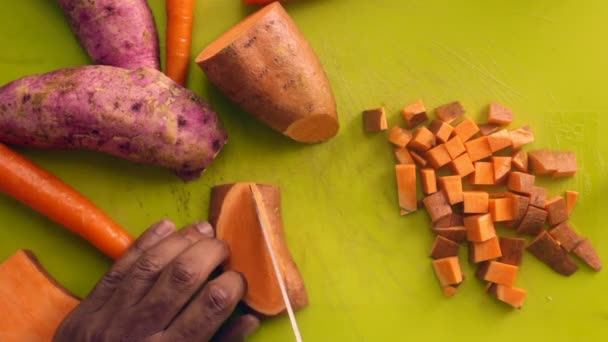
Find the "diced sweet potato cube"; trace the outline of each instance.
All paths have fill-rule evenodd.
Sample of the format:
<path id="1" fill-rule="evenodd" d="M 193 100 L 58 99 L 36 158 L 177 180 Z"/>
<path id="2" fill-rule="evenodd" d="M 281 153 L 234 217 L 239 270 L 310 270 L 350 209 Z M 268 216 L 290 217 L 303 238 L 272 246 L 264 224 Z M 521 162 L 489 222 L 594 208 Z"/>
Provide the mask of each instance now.
<path id="1" fill-rule="evenodd" d="M 449 257 L 453 257 L 458 256 L 459 247 L 458 243 L 438 235 L 435 239 L 430 254 L 431 258 L 436 259 L 441 259 Z"/>
<path id="2" fill-rule="evenodd" d="M 493 166 L 491 162 L 475 162 L 474 165 L 475 170 L 472 176 L 472 184 L 477 185 L 490 185 L 494 184 L 494 173 Z"/>
<path id="3" fill-rule="evenodd" d="M 433 167 L 437 169 L 449 163 L 451 160 L 450 156 L 447 151 L 444 144 L 441 144 L 427 151 L 426 155 L 427 159 Z"/>
<path id="4" fill-rule="evenodd" d="M 441 106 L 435 109 L 435 113 L 439 119 L 445 122 L 450 123 L 454 121 L 463 115 L 464 115 L 465 111 L 463 107 L 460 102 L 457 101 L 450 103 Z"/>
<path id="5" fill-rule="evenodd" d="M 494 283 L 511 287 L 515 285 L 516 280 L 518 271 L 518 266 L 511 265 L 495 261 L 491 261 L 485 274 L 484 280 Z"/>
<path id="6" fill-rule="evenodd" d="M 435 137 L 433 133 L 425 127 L 423 126 L 415 130 L 412 140 L 409 142 L 408 147 L 417 151 L 424 152 L 428 150 L 435 145 Z"/>
<path id="7" fill-rule="evenodd" d="M 517 233 L 522 234 L 535 235 L 542 231 L 547 218 L 547 211 L 533 206 L 528 206 L 526 213 L 517 228 Z"/>
<path id="8" fill-rule="evenodd" d="M 510 192 L 505 196 L 511 199 L 513 216 L 514 218 L 511 222 L 507 222 L 507 226 L 512 227 L 518 227 L 525 215 L 527 211 L 530 201 L 529 197 L 524 196 L 515 194 Z"/>
<path id="9" fill-rule="evenodd" d="M 445 145 L 447 151 L 451 158 L 451 159 L 455 159 L 466 151 L 464 144 L 459 136 L 455 136 L 446 142 Z"/>
<path id="10" fill-rule="evenodd" d="M 553 239 L 547 231 L 542 231 L 528 246 L 526 249 L 537 258 L 547 264 L 555 271 L 563 275 L 569 276 L 578 270 L 578 266 L 575 262 L 559 244 L 558 242 Z"/>
<path id="11" fill-rule="evenodd" d="M 439 183 L 440 187 L 445 193 L 448 199 L 449 204 L 452 205 L 462 202 L 463 200 L 462 180 L 460 176 L 446 176 L 442 177 L 439 177 Z"/>
<path id="12" fill-rule="evenodd" d="M 478 265 L 475 273 L 475 277 L 481 280 L 483 280 L 487 271 L 489 266 L 490 260 L 486 260 L 488 261 L 483 261 L 477 264 Z M 493 283 L 487 283 L 486 288 L 486 290 L 489 290 L 491 284 Z M 473 262 L 470 257 L 468 262 L 473 263 Z M 469 243 L 469 248 L 471 248 L 471 243 Z"/>
<path id="13" fill-rule="evenodd" d="M 433 228 L 432 230 L 438 235 L 455 242 L 460 244 L 466 241 L 466 227 L 462 226 L 454 226 L 456 227 L 451 227 Z"/>
<path id="14" fill-rule="evenodd" d="M 571 252 L 583 239 L 567 222 L 563 222 L 554 228 L 550 230 L 549 229 L 549 233 L 567 252 Z"/>
<path id="15" fill-rule="evenodd" d="M 600 271 L 602 268 L 602 263 L 600 258 L 597 252 L 591 243 L 589 239 L 584 239 L 571 251 L 595 271 Z"/>
<path id="16" fill-rule="evenodd" d="M 469 118 L 465 118 L 463 121 L 454 127 L 453 134 L 455 136 L 459 136 L 463 143 L 467 141 L 479 132 L 479 128 L 473 120 Z"/>
<path id="17" fill-rule="evenodd" d="M 428 195 L 437 192 L 437 183 L 435 170 L 431 169 L 422 169 L 421 172 L 421 177 L 423 190 L 424 194 Z"/>
<path id="18" fill-rule="evenodd" d="M 517 150 L 513 152 L 512 159 L 512 163 L 514 167 L 518 170 L 522 172 L 528 172 L 528 153 L 522 150 Z"/>
<path id="19" fill-rule="evenodd" d="M 566 151 L 557 151 L 559 152 L 554 152 L 554 154 L 557 166 L 557 171 L 553 173 L 553 177 L 556 178 L 567 177 L 571 177 L 575 175 L 577 171 L 577 167 L 576 156 L 574 152 Z"/>
<path id="20" fill-rule="evenodd" d="M 446 285 L 448 286 L 443 286 L 443 292 L 446 297 L 451 297 L 457 294 L 458 290 L 458 288 L 454 286 L 450 285 Z"/>
<path id="21" fill-rule="evenodd" d="M 491 103 L 489 107 L 488 116 L 488 123 L 503 125 L 510 125 L 513 120 L 513 114 L 512 110 L 497 103 Z"/>
<path id="22" fill-rule="evenodd" d="M 568 218 L 568 213 L 565 201 L 562 196 L 558 196 L 553 198 L 546 201 L 545 208 L 547 210 L 548 214 L 547 220 L 550 225 L 554 226 L 566 221 Z"/>
<path id="23" fill-rule="evenodd" d="M 527 293 L 526 290 L 518 288 L 495 284 L 495 289 L 492 290 L 494 296 L 499 300 L 517 309 L 521 309 L 525 301 Z"/>
<path id="24" fill-rule="evenodd" d="M 396 146 L 399 147 L 405 147 L 411 140 L 413 136 L 411 132 L 409 130 L 402 128 L 398 126 L 394 126 L 389 132 L 388 140 Z"/>
<path id="25" fill-rule="evenodd" d="M 569 217 L 572 213 L 578 198 L 579 194 L 577 191 L 566 191 L 566 203 L 568 214 Z"/>
<path id="26" fill-rule="evenodd" d="M 503 263 L 517 266 L 521 265 L 525 248 L 525 239 L 519 238 L 504 237 L 500 237 L 499 240 L 500 249 L 503 255 L 497 260 Z"/>
<path id="27" fill-rule="evenodd" d="M 451 171 L 461 177 L 464 177 L 471 174 L 475 171 L 475 167 L 468 154 L 465 153 L 454 159 L 450 164 Z"/>
<path id="28" fill-rule="evenodd" d="M 512 146 L 511 139 L 507 130 L 503 129 L 488 136 L 487 137 L 489 146 L 492 153 L 499 151 Z"/>
<path id="29" fill-rule="evenodd" d="M 458 257 L 449 257 L 447 258 L 433 260 L 433 267 L 436 275 L 442 286 L 460 284 L 463 280 L 462 273 Z"/>
<path id="30" fill-rule="evenodd" d="M 388 126 L 384 107 L 373 109 L 363 111 L 364 124 L 365 130 L 369 132 L 376 132 L 386 130 Z"/>
<path id="31" fill-rule="evenodd" d="M 401 164 L 414 164 L 414 161 L 410 153 L 407 148 L 403 147 L 404 148 L 396 147 L 395 146 L 394 153 L 398 163 Z"/>
<path id="32" fill-rule="evenodd" d="M 498 237 L 494 237 L 482 242 L 469 242 L 469 258 L 472 263 L 477 263 L 498 258 L 502 256 Z"/>
<path id="33" fill-rule="evenodd" d="M 488 141 L 489 137 L 481 137 L 476 139 L 469 141 L 465 143 L 465 147 L 469 156 L 473 162 L 481 160 L 490 157 L 492 154 Z"/>
<path id="34" fill-rule="evenodd" d="M 525 126 L 520 128 L 513 130 L 509 132 L 509 136 L 510 136 L 513 148 L 518 149 L 521 147 L 534 141 L 534 134 L 529 126 Z"/>
<path id="35" fill-rule="evenodd" d="M 428 162 L 426 158 L 424 157 L 418 152 L 411 150 L 409 151 L 412 158 L 415 162 L 417 164 L 422 168 L 427 166 Z"/>
<path id="36" fill-rule="evenodd" d="M 511 198 L 506 197 L 502 198 L 491 199 L 489 202 L 489 210 L 491 215 L 494 222 L 501 222 L 510 221 L 515 218 L 513 210 L 513 207 Z"/>
<path id="37" fill-rule="evenodd" d="M 434 134 L 435 134 L 437 140 L 440 142 L 444 143 L 448 141 L 453 131 L 453 127 L 449 124 L 443 121 L 439 120 L 433 120 L 429 126 L 429 130 Z"/>
<path id="38" fill-rule="evenodd" d="M 545 204 L 547 197 L 547 189 L 541 187 L 535 186 L 531 188 L 530 197 L 530 205 L 541 208 L 545 208 Z"/>
<path id="39" fill-rule="evenodd" d="M 470 216 L 464 218 L 464 223 L 467 230 L 467 240 L 474 242 L 482 242 L 492 238 L 496 236 L 496 233 L 492 219 L 490 213 L 486 214 Z"/>
<path id="40" fill-rule="evenodd" d="M 532 173 L 538 175 L 551 175 L 557 171 L 557 166 L 554 151 L 547 149 L 539 150 L 528 152 L 528 157 L 530 168 Z"/>
<path id="41" fill-rule="evenodd" d="M 507 186 L 508 189 L 515 192 L 527 194 L 530 194 L 535 181 L 535 176 L 528 174 L 520 172 L 515 171 L 510 173 L 509 176 Z"/>
<path id="42" fill-rule="evenodd" d="M 400 164 L 395 166 L 396 172 L 398 193 L 399 205 L 401 209 L 401 214 L 406 215 L 417 210 L 417 202 L 416 169 L 415 165 L 407 164 Z"/>
<path id="43" fill-rule="evenodd" d="M 487 192 L 479 191 L 463 191 L 464 207 L 464 214 L 482 214 L 488 212 L 489 195 Z"/>
<path id="44" fill-rule="evenodd" d="M 464 226 L 463 215 L 458 213 L 453 213 L 451 214 L 446 216 L 434 222 L 433 221 L 432 227 L 435 228 L 446 228 L 453 227 Z M 450 239 L 454 241 L 456 240 L 452 239 Z"/>
<path id="45" fill-rule="evenodd" d="M 491 161 L 493 166 L 494 176 L 494 184 L 500 184 L 505 183 L 511 170 L 512 157 L 508 157 L 492 156 Z"/>
<path id="46" fill-rule="evenodd" d="M 452 214 L 452 209 L 444 192 L 442 191 L 438 191 L 424 198 L 423 202 L 426 209 L 430 217 L 432 222 L 436 221 L 447 215 Z"/>
<path id="47" fill-rule="evenodd" d="M 424 104 L 422 100 L 419 100 L 411 104 L 404 107 L 402 111 L 402 115 L 408 127 L 412 128 L 428 120 L 428 118 Z"/>
<path id="48" fill-rule="evenodd" d="M 477 126 L 481 129 L 480 130 L 481 135 L 483 136 L 487 136 L 498 131 L 500 129 L 500 125 L 488 123 Z"/>

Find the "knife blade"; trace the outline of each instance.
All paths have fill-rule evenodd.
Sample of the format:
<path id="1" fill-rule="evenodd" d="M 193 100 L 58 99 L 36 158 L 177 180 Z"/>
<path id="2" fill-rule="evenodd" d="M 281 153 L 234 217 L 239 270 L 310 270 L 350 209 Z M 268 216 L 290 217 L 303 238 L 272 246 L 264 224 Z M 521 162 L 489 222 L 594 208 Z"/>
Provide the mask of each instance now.
<path id="1" fill-rule="evenodd" d="M 259 203 L 262 201 L 260 192 L 255 185 L 249 185 L 250 188 L 254 204 L 266 246 L 270 256 L 276 278 L 280 288 L 282 297 L 285 304 L 296 342 L 302 342 L 302 338 L 290 301 L 279 265 L 275 254 L 271 244 L 270 237 L 266 223 L 268 222 L 266 219 L 265 212 L 261 211 Z"/>

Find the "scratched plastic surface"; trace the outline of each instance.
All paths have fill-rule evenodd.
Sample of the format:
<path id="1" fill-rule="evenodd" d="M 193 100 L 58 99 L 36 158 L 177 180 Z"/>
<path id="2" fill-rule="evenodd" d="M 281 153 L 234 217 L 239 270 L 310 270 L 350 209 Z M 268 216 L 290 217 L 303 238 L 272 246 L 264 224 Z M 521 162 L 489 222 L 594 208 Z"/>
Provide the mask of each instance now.
<path id="1" fill-rule="evenodd" d="M 342 127 L 339 136 L 325 144 L 309 146 L 293 143 L 255 121 L 230 103 L 208 82 L 197 66 L 191 69 L 189 87 L 209 100 L 219 112 L 230 133 L 229 144 L 202 179 L 185 185 L 169 172 L 87 152 L 19 150 L 82 191 L 136 235 L 159 217 L 168 217 L 181 224 L 206 217 L 210 186 L 225 182 L 252 181 L 276 183 L 282 186 L 286 233 L 290 248 L 305 277 L 312 305 L 297 314 L 305 340 L 312 341 L 470 341 L 474 340 L 503 341 L 599 341 L 608 335 L 608 270 L 597 274 L 584 267 L 569 279 L 556 274 L 527 254 L 516 284 L 530 292 L 523 311 L 512 310 L 482 293 L 484 284 L 475 279 L 463 249 L 461 257 L 468 278 L 456 298 L 443 298 L 427 256 L 432 240 L 428 219 L 422 211 L 409 217 L 398 216 L 392 154 L 383 134 L 364 134 L 360 110 L 382 105 L 387 107 L 390 124 L 402 123 L 397 111 L 407 103 L 422 97 L 430 108 L 458 98 L 474 119 L 482 119 L 486 104 L 494 99 L 516 110 L 515 126 L 529 123 L 537 133 L 533 148 L 549 147 L 576 150 L 580 169 L 576 178 L 557 181 L 541 180 L 553 196 L 571 188 L 582 193 L 571 222 L 595 243 L 603 259 L 608 261 L 608 180 L 606 176 L 608 101 L 606 94 L 608 50 L 607 1 L 463 1 L 347 0 L 294 0 L 286 7 L 319 54 L 335 89 Z M 47 0 L 0 1 L 0 84 L 28 74 L 89 63 L 54 2 Z M 87 244 L 10 199 L 0 196 L 0 259 L 4 259 L 18 248 L 31 248 L 58 280 L 79 295 L 84 295 L 111 263 Z M 193 49 L 194 54 L 252 10 L 236 0 L 200 0 L 197 5 Z M 292 337 L 286 317 L 267 322 L 252 341 L 289 341 Z M 164 40 L 164 1 L 150 1 Z"/>

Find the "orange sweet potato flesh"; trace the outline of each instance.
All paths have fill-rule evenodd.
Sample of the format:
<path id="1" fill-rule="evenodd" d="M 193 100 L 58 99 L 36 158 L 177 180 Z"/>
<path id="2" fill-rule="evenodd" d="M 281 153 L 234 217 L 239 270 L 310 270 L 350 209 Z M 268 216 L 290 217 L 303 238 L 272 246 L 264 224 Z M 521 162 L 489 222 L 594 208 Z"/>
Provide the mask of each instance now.
<path id="1" fill-rule="evenodd" d="M 478 263 L 489 260 L 498 258 L 502 256 L 502 253 L 498 237 L 494 237 L 483 242 L 469 242 L 470 249 L 469 247 L 470 252 L 469 256 L 471 263 Z"/>
<path id="2" fill-rule="evenodd" d="M 414 164 L 414 160 L 408 149 L 406 148 L 395 147 L 394 151 L 395 157 L 396 158 L 398 163 L 401 164 Z"/>
<path id="3" fill-rule="evenodd" d="M 491 103 L 489 108 L 488 115 L 488 123 L 503 125 L 509 125 L 513 120 L 513 114 L 512 110 L 497 103 Z"/>
<path id="4" fill-rule="evenodd" d="M 527 152 L 530 164 L 531 172 L 538 175 L 551 175 L 557 171 L 557 164 L 555 158 L 554 151 L 546 149 Z"/>
<path id="5" fill-rule="evenodd" d="M 547 189 L 541 187 L 535 186 L 531 188 L 530 195 L 530 205 L 540 208 L 545 208 L 547 197 Z"/>
<path id="6" fill-rule="evenodd" d="M 231 252 L 230 257 L 224 266 L 228 270 L 234 270 L 243 274 L 248 284 L 248 291 L 243 301 L 255 311 L 267 316 L 273 316 L 283 313 L 286 309 L 264 239 L 260 222 L 257 215 L 252 195 L 252 186 L 259 194 L 262 199 L 258 204 L 266 223 L 273 250 L 276 255 L 290 301 L 294 309 L 302 308 L 308 304 L 308 298 L 301 275 L 289 251 L 285 240 L 281 212 L 281 199 L 280 190 L 277 186 L 248 183 L 237 183 L 217 186 L 212 189 L 209 213 L 209 220 L 216 230 L 217 238 L 224 241 L 229 245 Z"/>
<path id="7" fill-rule="evenodd" d="M 402 115 L 408 127 L 412 128 L 428 120 L 428 118 L 424 104 L 422 100 L 419 100 L 411 104 L 404 107 L 402 111 Z"/>
<path id="8" fill-rule="evenodd" d="M 527 247 L 526 249 L 540 260 L 550 266 L 555 271 L 563 275 L 570 276 L 578 270 L 578 266 L 575 262 L 559 244 L 558 242 L 553 239 L 547 231 L 542 231 Z"/>
<path id="9" fill-rule="evenodd" d="M 574 152 L 568 151 L 557 151 L 559 152 L 554 152 L 557 168 L 556 172 L 553 173 L 553 177 L 556 178 L 567 177 L 571 177 L 575 175 L 578 169 L 577 165 L 576 156 Z"/>
<path id="10" fill-rule="evenodd" d="M 499 222 L 510 221 L 515 218 L 513 208 L 512 199 L 508 197 L 503 198 L 490 199 L 489 203 L 489 210 L 492 216 L 494 222 Z"/>
<path id="11" fill-rule="evenodd" d="M 464 218 L 464 224 L 467 230 L 467 239 L 472 242 L 483 242 L 488 240 L 496 236 L 496 232 L 493 223 L 491 215 L 488 212 L 488 214 L 469 216 Z"/>
<path id="12" fill-rule="evenodd" d="M 408 147 L 417 151 L 423 152 L 428 150 L 435 145 L 435 137 L 433 133 L 425 127 L 423 126 L 415 130 L 412 140 L 409 142 Z"/>
<path id="13" fill-rule="evenodd" d="M 60 285 L 46 272 L 32 253 L 26 250 L 19 250 L 0 265 L 0 311 L 2 318 L 0 322 L 0 341 L 6 342 L 37 341 L 51 341 L 58 327 L 66 316 L 79 304 L 79 300 Z"/>
<path id="14" fill-rule="evenodd" d="M 403 148 L 410 142 L 413 136 L 411 132 L 405 129 L 398 126 L 394 126 L 388 133 L 388 140 L 393 144 L 398 147 Z"/>
<path id="15" fill-rule="evenodd" d="M 434 222 L 444 217 L 453 213 L 450 205 L 448 201 L 447 197 L 443 191 L 438 191 L 424 198 L 423 202 L 426 209 L 431 218 L 431 221 Z"/>
<path id="16" fill-rule="evenodd" d="M 443 177 L 439 177 L 439 181 L 440 187 L 445 193 L 447 197 L 449 204 L 452 205 L 459 203 L 463 201 L 463 193 L 462 180 L 460 176 L 445 176 Z"/>
<path id="17" fill-rule="evenodd" d="M 297 141 L 310 143 L 325 141 L 338 134 L 339 125 L 335 100 L 330 84 L 319 60 L 312 48 L 294 22 L 279 2 L 273 2 L 254 13 L 226 32 L 202 51 L 196 59 L 196 63 L 203 69 L 209 79 L 232 101 L 270 127 Z"/>
<path id="18" fill-rule="evenodd" d="M 411 150 L 410 153 L 412 157 L 416 164 L 417 164 L 421 167 L 426 167 L 428 163 L 427 159 L 424 157 L 419 153 L 415 151 Z"/>
<path id="19" fill-rule="evenodd" d="M 475 172 L 475 167 L 470 158 L 467 152 L 463 154 L 456 158 L 450 163 L 450 167 L 452 171 L 460 177 L 464 177 L 471 174 Z M 453 138 L 458 140 L 458 137 Z"/>
<path id="20" fill-rule="evenodd" d="M 470 157 L 473 162 L 481 160 L 491 156 L 492 155 L 492 151 L 488 142 L 489 137 L 482 137 L 469 141 L 465 143 L 466 149 Z"/>
<path id="21" fill-rule="evenodd" d="M 492 153 L 499 151 L 512 146 L 511 139 L 507 130 L 503 129 L 488 136 L 488 142 L 490 149 Z"/>
<path id="22" fill-rule="evenodd" d="M 569 217 L 572 213 L 579 196 L 579 193 L 576 191 L 566 191 L 566 203 L 568 214 Z"/>
<path id="23" fill-rule="evenodd" d="M 510 136 L 513 148 L 518 149 L 525 145 L 530 143 L 534 141 L 534 134 L 529 126 L 525 126 L 518 129 L 513 130 L 509 132 L 509 136 Z"/>
<path id="24" fill-rule="evenodd" d="M 427 151 L 426 155 L 427 159 L 433 167 L 437 169 L 449 163 L 451 160 L 450 156 L 444 144 L 441 144 Z"/>
<path id="25" fill-rule="evenodd" d="M 428 195 L 437 192 L 437 183 L 435 170 L 431 169 L 423 169 L 420 171 L 423 190 L 424 194 Z"/>
<path id="26" fill-rule="evenodd" d="M 363 112 L 364 126 L 365 130 L 369 132 L 376 132 L 386 130 L 388 126 L 384 107 L 379 108 L 367 110 Z"/>
<path id="27" fill-rule="evenodd" d="M 487 213 L 489 209 L 489 193 L 482 191 L 463 191 L 464 207 L 464 214 L 480 214 Z"/>
<path id="28" fill-rule="evenodd" d="M 500 184 L 505 183 L 511 170 L 512 158 L 510 157 L 502 157 L 496 156 L 491 159 L 492 160 L 494 175 L 494 184 Z"/>
<path id="29" fill-rule="evenodd" d="M 511 198 L 512 208 L 514 220 L 507 222 L 507 227 L 518 227 L 521 221 L 524 217 L 527 211 L 529 205 L 530 199 L 529 197 L 516 194 L 510 192 L 506 194 L 506 197 Z"/>
<path id="30" fill-rule="evenodd" d="M 457 136 L 455 136 L 446 142 L 445 145 L 447 151 L 452 159 L 455 159 L 466 151 L 466 149 L 463 142 L 461 138 Z"/>
<path id="31" fill-rule="evenodd" d="M 493 164 L 490 162 L 476 162 L 474 165 L 475 171 L 472 176 L 472 184 L 477 185 L 494 185 L 494 175 Z"/>
<path id="32" fill-rule="evenodd" d="M 434 259 L 440 259 L 450 257 L 458 256 L 459 246 L 457 242 L 453 241 L 438 235 L 435 239 L 431 249 L 430 257 Z"/>
<path id="33" fill-rule="evenodd" d="M 519 171 L 524 172 L 528 172 L 528 166 L 529 161 L 527 152 L 526 152 L 522 150 L 517 150 L 513 152 L 512 157 L 512 163 L 515 168 Z"/>
<path id="34" fill-rule="evenodd" d="M 465 111 L 463 107 L 460 102 L 456 101 L 441 106 L 435 109 L 435 113 L 439 119 L 445 122 L 450 123 L 454 121 L 464 115 Z"/>
<path id="35" fill-rule="evenodd" d="M 433 221 L 432 227 L 435 228 L 440 228 L 459 227 L 464 226 L 463 215 L 458 213 L 452 213 L 452 214 L 445 216 L 438 220 L 434 222 Z M 457 241 L 453 239 L 452 239 L 450 240 Z"/>
<path id="36" fill-rule="evenodd" d="M 494 290 L 492 290 L 497 299 L 518 309 L 522 308 L 526 298 L 527 292 L 523 289 L 496 284 Z"/>
<path id="37" fill-rule="evenodd" d="M 487 136 L 500 130 L 500 125 L 488 123 L 484 124 L 482 124 L 478 126 L 480 130 L 481 135 L 483 136 Z"/>
<path id="38" fill-rule="evenodd" d="M 395 165 L 397 181 L 398 197 L 401 215 L 406 215 L 417 210 L 417 198 L 416 165 L 408 164 Z"/>
<path id="39" fill-rule="evenodd" d="M 517 233 L 520 234 L 536 235 L 542 231 L 547 218 L 547 212 L 548 211 L 529 205 L 525 214 L 517 227 Z"/>
<path id="40" fill-rule="evenodd" d="M 495 261 L 491 261 L 486 271 L 484 276 L 484 280 L 494 283 L 511 287 L 515 285 L 516 280 L 518 271 L 518 266 L 511 265 Z"/>
<path id="41" fill-rule="evenodd" d="M 429 130 L 435 135 L 438 141 L 444 143 L 448 141 L 453 131 L 453 127 L 449 124 L 443 121 L 439 120 L 433 120 L 429 126 Z"/>
<path id="42" fill-rule="evenodd" d="M 433 267 L 436 275 L 442 286 L 459 284 L 463 281 L 463 277 L 458 257 L 449 257 L 447 258 L 433 260 Z"/>
<path id="43" fill-rule="evenodd" d="M 472 137 L 479 132 L 479 128 L 473 120 L 469 118 L 465 118 L 462 122 L 455 126 L 453 131 L 453 135 L 458 136 L 464 142 L 468 141 Z"/>
<path id="44" fill-rule="evenodd" d="M 515 171 L 510 173 L 508 179 L 507 188 L 512 191 L 520 193 L 529 194 L 531 192 L 535 182 L 535 176 L 524 173 Z"/>
<path id="45" fill-rule="evenodd" d="M 433 227 L 432 230 L 438 235 L 455 242 L 460 244 L 466 241 L 466 227 L 462 226 L 454 226 L 452 227 Z"/>

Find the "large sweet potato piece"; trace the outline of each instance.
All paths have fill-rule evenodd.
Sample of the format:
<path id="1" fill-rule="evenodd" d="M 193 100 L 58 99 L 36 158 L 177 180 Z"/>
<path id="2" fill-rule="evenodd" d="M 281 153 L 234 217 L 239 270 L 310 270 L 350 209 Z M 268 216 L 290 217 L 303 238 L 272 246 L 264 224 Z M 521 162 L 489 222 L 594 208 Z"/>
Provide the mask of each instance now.
<path id="1" fill-rule="evenodd" d="M 184 178 L 195 178 L 210 164 L 226 142 L 227 136 L 218 118 L 206 102 L 192 92 L 178 85 L 157 70 L 146 68 L 131 70 L 108 66 L 85 66 L 64 69 L 44 74 L 21 78 L 0 88 L 0 141 L 9 144 L 48 149 L 83 149 L 103 152 L 141 163 L 147 163 L 173 169 Z"/>
<path id="2" fill-rule="evenodd" d="M 337 134 L 339 127 L 335 100 L 328 80 L 321 64 L 310 45 L 279 2 L 274 2 L 251 15 L 228 31 L 201 52 L 196 59 L 196 63 L 202 68 L 209 78 L 228 98 L 272 128 L 297 141 L 304 142 L 319 142 L 327 140 Z"/>
<path id="3" fill-rule="evenodd" d="M 290 301 L 294 309 L 302 308 L 308 304 L 308 299 L 303 280 L 299 271 L 289 252 L 285 239 L 281 214 L 281 199 L 280 190 L 277 186 L 246 183 L 237 183 L 218 186 L 212 188 L 209 215 L 209 220 L 216 230 L 217 238 L 228 243 L 231 251 L 231 256 L 225 265 L 226 269 L 241 272 L 248 281 L 248 291 L 244 300 L 246 304 L 254 310 L 264 315 L 271 316 L 280 314 L 286 309 L 274 271 L 271 258 L 265 243 L 261 226 L 256 211 L 250 186 L 257 187 L 264 200 L 258 204 L 268 220 L 267 227 L 274 253 L 276 255 Z"/>
<path id="4" fill-rule="evenodd" d="M 153 16 L 146 0 L 98 0 L 94 1 L 72 0 L 57 0 L 66 15 L 72 30 L 78 38 L 81 44 L 95 63 L 132 69 L 147 67 L 160 69 L 159 48 L 158 36 Z"/>

